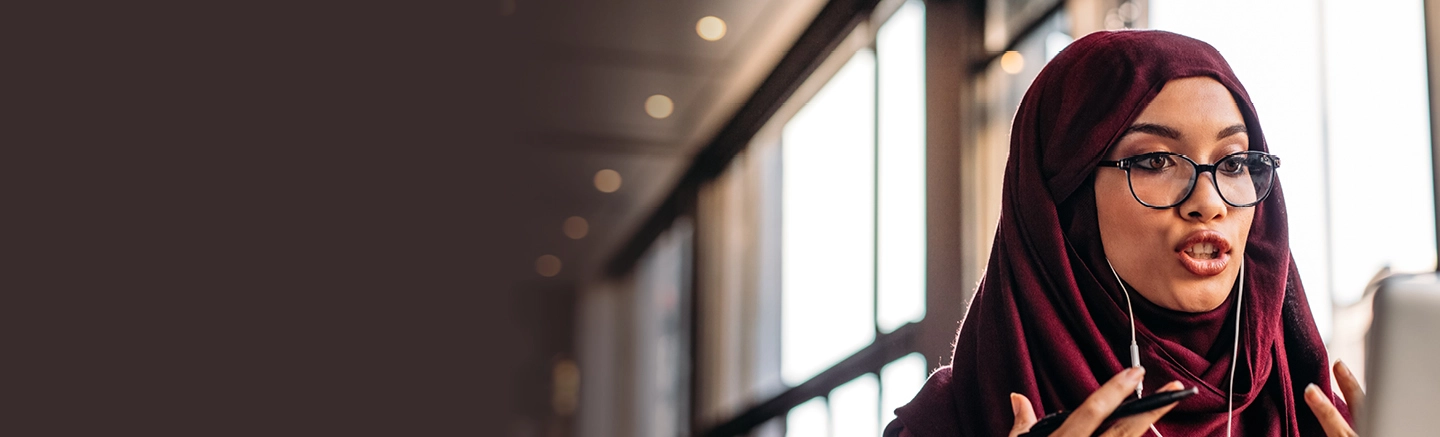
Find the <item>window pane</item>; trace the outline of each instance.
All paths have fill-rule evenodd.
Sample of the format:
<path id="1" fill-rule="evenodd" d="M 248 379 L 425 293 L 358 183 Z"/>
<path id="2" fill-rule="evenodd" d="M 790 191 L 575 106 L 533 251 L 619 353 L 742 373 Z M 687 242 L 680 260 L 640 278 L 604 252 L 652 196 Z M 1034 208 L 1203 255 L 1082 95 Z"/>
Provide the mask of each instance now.
<path id="1" fill-rule="evenodd" d="M 786 435 L 792 437 L 829 437 L 827 406 L 823 398 L 816 397 L 791 409 L 787 415 L 786 422 Z"/>
<path id="2" fill-rule="evenodd" d="M 921 1 L 909 0 L 880 29 L 876 41 L 879 73 L 878 222 L 878 324 L 881 331 L 888 332 L 908 322 L 924 318 L 925 271 L 925 185 L 924 10 Z"/>
<path id="3" fill-rule="evenodd" d="M 784 126 L 782 137 L 782 379 L 788 384 L 797 385 L 872 342 L 874 337 L 874 183 L 875 58 L 872 52 L 861 50 Z"/>
<path id="4" fill-rule="evenodd" d="M 1398 271 L 1415 272 L 1432 270 L 1435 264 L 1433 190 L 1423 14 L 1421 0 L 1379 0 L 1360 3 L 1329 0 L 1324 3 L 1325 59 L 1327 110 L 1326 125 L 1329 143 L 1330 226 L 1333 291 L 1336 303 L 1347 304 L 1358 300 L 1368 282 L 1381 268 L 1389 266 Z M 1374 165 L 1359 165 L 1351 158 L 1358 152 L 1385 159 Z"/>
<path id="5" fill-rule="evenodd" d="M 830 399 L 834 437 L 872 437 L 880 435 L 880 429 L 878 424 L 879 412 L 879 384 L 874 374 L 866 374 L 834 389 L 831 394 Z"/>
<path id="6" fill-rule="evenodd" d="M 895 418 L 894 410 L 908 403 L 918 393 L 927 377 L 926 361 L 920 353 L 912 353 L 890 363 L 883 367 L 880 378 L 882 386 L 881 413 L 881 425 L 887 424 Z"/>

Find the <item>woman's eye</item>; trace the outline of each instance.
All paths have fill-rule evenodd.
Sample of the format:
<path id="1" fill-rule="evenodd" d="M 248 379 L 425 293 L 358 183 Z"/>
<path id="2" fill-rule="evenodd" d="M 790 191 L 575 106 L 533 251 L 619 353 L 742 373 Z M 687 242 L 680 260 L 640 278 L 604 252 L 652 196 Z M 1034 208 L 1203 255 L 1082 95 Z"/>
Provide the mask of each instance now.
<path id="1" fill-rule="evenodd" d="M 1167 168 L 1173 165 L 1173 161 L 1171 157 L 1163 155 L 1142 158 L 1137 163 L 1138 166 L 1146 169 L 1157 170 Z"/>
<path id="2" fill-rule="evenodd" d="M 1217 165 L 1217 169 L 1222 172 L 1232 174 L 1237 174 L 1241 172 L 1243 166 L 1240 159 L 1228 159 Z"/>

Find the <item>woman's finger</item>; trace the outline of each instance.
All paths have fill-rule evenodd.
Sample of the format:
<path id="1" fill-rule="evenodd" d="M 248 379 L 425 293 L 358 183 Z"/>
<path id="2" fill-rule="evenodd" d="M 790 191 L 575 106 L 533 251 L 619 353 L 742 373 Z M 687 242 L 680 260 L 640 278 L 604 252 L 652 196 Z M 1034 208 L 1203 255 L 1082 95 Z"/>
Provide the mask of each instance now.
<path id="1" fill-rule="evenodd" d="M 1029 400 L 1024 396 L 1017 393 L 1011 393 L 1010 400 L 1015 420 L 1014 425 L 1009 435 L 1013 437 L 1029 431 L 1032 426 L 1037 422 L 1033 408 Z"/>
<path id="2" fill-rule="evenodd" d="M 1117 420 L 1102 436 L 1107 437 L 1139 437 L 1149 430 L 1152 425 L 1177 405 L 1178 401 L 1156 409 Z M 1173 381 L 1158 389 L 1156 393 L 1184 389 L 1183 384 L 1178 381 Z"/>
<path id="3" fill-rule="evenodd" d="M 1319 420 L 1328 437 L 1355 437 L 1356 434 L 1323 392 L 1313 384 L 1309 384 L 1305 390 L 1304 396 L 1307 403 Z"/>
<path id="4" fill-rule="evenodd" d="M 1350 409 L 1352 416 L 1357 415 L 1364 402 L 1364 393 L 1361 387 L 1358 379 L 1343 361 L 1337 361 L 1334 366 L 1334 371 L 1337 382 L 1344 398 Z"/>
<path id="5" fill-rule="evenodd" d="M 1127 397 L 1134 392 L 1137 386 L 1142 382 L 1145 371 L 1140 367 L 1133 367 L 1125 370 L 1118 374 L 1090 395 L 1085 402 L 1075 409 L 1061 426 L 1053 435 L 1060 436 L 1092 436 L 1100 423 Z"/>

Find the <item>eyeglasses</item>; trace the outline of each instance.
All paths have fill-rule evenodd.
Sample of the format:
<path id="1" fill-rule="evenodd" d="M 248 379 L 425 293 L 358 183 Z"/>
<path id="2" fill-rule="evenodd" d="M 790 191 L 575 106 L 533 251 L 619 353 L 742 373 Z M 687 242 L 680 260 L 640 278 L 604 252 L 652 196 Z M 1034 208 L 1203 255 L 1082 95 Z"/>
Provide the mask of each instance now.
<path id="1" fill-rule="evenodd" d="M 1158 209 L 1174 207 L 1186 201 L 1193 191 L 1200 173 L 1209 173 L 1223 201 L 1231 206 L 1238 207 L 1254 206 L 1266 198 L 1274 185 L 1274 170 L 1280 166 L 1280 157 L 1271 154 L 1252 151 L 1245 151 L 1224 156 L 1213 164 L 1200 165 L 1184 155 L 1168 152 L 1155 152 L 1138 155 L 1115 161 L 1101 161 L 1097 166 L 1118 168 L 1126 171 L 1130 189 L 1135 199 L 1145 206 Z"/>

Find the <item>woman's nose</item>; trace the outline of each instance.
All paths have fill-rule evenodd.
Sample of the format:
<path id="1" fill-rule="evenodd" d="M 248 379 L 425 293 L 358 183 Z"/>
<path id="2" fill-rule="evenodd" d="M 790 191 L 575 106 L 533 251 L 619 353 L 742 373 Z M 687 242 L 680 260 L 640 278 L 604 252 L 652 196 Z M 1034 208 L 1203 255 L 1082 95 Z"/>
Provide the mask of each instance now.
<path id="1" fill-rule="evenodd" d="M 1206 222 L 1224 217 L 1228 209 L 1213 180 L 1205 174 L 1201 174 L 1197 179 L 1195 187 L 1189 198 L 1179 206 L 1179 211 L 1185 219 Z"/>

